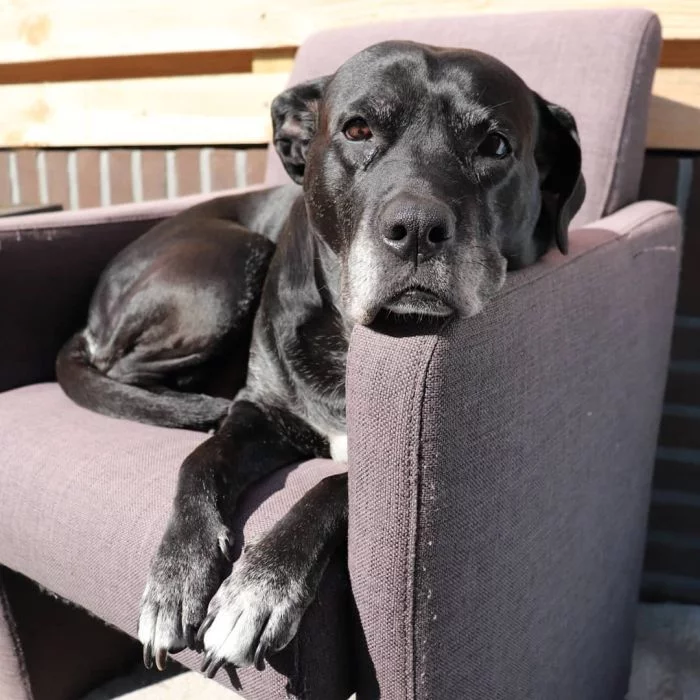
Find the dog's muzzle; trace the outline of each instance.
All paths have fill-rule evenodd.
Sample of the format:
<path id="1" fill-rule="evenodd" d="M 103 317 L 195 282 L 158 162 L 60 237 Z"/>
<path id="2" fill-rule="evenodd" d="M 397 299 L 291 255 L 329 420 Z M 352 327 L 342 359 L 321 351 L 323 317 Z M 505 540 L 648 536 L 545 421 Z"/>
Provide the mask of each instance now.
<path id="1" fill-rule="evenodd" d="M 401 315 L 430 316 L 450 316 L 454 311 L 448 282 L 456 230 L 455 214 L 444 203 L 429 195 L 403 191 L 395 194 L 361 225 L 351 248 L 348 261 L 346 298 L 350 315 L 356 322 L 367 324 L 382 310 Z"/>

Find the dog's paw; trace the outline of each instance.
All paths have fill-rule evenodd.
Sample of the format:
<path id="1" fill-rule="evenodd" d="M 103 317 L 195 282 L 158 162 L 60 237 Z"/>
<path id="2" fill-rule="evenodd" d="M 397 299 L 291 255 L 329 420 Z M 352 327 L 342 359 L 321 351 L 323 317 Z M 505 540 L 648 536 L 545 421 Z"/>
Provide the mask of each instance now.
<path id="1" fill-rule="evenodd" d="M 227 555 L 230 544 L 228 533 L 224 531 L 206 534 L 200 531 L 184 537 L 176 530 L 167 532 L 152 563 L 150 575 L 142 598 L 138 628 L 138 637 L 143 646 L 144 664 L 150 669 L 154 660 L 158 669 L 165 670 L 168 652 L 179 652 L 186 647 L 196 648 L 196 634 L 207 613 L 207 607 L 222 578 L 222 551 Z"/>
<path id="2" fill-rule="evenodd" d="M 266 654 L 283 649 L 294 638 L 303 615 L 314 595 L 303 576 L 293 573 L 260 545 L 250 545 L 236 563 L 230 576 L 224 581 L 209 605 L 209 614 L 198 632 L 206 653 L 201 671 L 211 678 L 224 663 L 240 668 L 254 665 L 263 671 Z"/>

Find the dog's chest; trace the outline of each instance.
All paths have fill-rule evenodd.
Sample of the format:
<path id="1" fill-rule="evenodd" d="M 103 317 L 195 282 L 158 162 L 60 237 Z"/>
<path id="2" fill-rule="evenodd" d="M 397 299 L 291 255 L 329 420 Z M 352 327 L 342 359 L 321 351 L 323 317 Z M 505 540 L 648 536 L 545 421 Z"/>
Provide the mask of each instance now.
<path id="1" fill-rule="evenodd" d="M 329 441 L 331 458 L 334 460 L 342 462 L 347 462 L 348 454 L 348 441 L 347 434 L 331 434 L 327 436 Z"/>
<path id="2" fill-rule="evenodd" d="M 345 434 L 346 430 L 345 372 L 344 362 L 341 368 L 334 368 L 333 375 L 325 377 L 316 375 L 306 376 L 301 382 L 298 394 L 301 400 L 300 410 L 305 414 L 307 420 L 318 432 L 329 437 L 332 435 Z"/>
<path id="3" fill-rule="evenodd" d="M 329 440 L 332 458 L 342 461 L 347 459 L 345 379 L 347 349 L 330 349 L 321 357 L 317 352 L 315 356 L 316 362 L 310 362 L 307 355 L 296 367 L 297 398 L 299 402 L 298 409 L 313 428 Z"/>

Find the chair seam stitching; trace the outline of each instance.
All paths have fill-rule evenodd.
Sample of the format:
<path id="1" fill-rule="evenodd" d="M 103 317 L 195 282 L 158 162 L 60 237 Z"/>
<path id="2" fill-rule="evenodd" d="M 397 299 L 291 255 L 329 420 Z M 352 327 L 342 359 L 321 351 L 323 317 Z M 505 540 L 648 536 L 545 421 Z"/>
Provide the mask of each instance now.
<path id="1" fill-rule="evenodd" d="M 413 419 L 418 422 L 415 431 L 416 441 L 413 453 L 414 473 L 412 479 L 414 494 L 415 508 L 411 510 L 412 516 L 412 530 L 413 568 L 411 597 L 410 624 L 410 652 L 406 655 L 407 661 L 410 654 L 412 662 L 410 672 L 410 691 L 409 700 L 417 699 L 416 682 L 417 665 L 416 658 L 416 598 L 417 588 L 415 580 L 419 565 L 419 543 L 421 522 L 420 514 L 422 493 L 422 445 L 423 439 L 425 399 L 427 390 L 427 377 L 431 367 L 440 335 L 434 335 L 421 352 L 421 360 L 418 364 L 411 403 L 416 403 L 416 409 L 413 415 Z M 448 322 L 442 325 L 438 333 L 442 333 Z"/>

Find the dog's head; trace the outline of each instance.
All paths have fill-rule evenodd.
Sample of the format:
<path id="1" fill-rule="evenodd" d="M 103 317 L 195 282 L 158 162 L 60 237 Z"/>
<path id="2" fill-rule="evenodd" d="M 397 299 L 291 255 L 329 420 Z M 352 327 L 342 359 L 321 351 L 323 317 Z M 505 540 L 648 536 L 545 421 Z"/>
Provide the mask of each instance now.
<path id="1" fill-rule="evenodd" d="M 495 58 L 476 51 L 431 48 L 409 42 L 385 42 L 368 48 L 351 58 L 333 75 L 297 85 L 276 98 L 272 106 L 274 144 L 290 177 L 303 184 L 309 223 L 340 259 L 342 296 L 345 310 L 353 321 L 367 324 L 381 311 L 427 316 L 474 315 L 503 284 L 505 271 L 531 264 L 555 242 L 566 253 L 568 224 L 582 202 L 585 190 L 581 170 L 581 154 L 574 119 L 564 108 L 547 102 L 528 88 L 514 72 Z"/>

